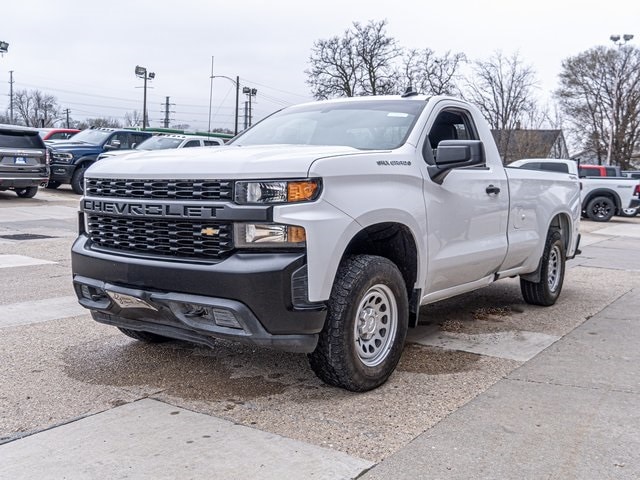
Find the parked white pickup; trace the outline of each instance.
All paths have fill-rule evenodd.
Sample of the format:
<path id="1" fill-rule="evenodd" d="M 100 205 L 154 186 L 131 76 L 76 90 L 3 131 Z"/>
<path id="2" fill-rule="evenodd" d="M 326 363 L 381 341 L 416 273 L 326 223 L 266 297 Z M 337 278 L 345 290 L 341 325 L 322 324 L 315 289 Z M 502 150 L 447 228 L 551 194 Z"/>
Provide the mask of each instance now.
<path id="1" fill-rule="evenodd" d="M 245 131 L 223 148 L 167 151 L 95 163 L 86 173 L 85 195 L 81 201 L 81 232 L 72 249 L 74 284 L 80 303 L 91 310 L 95 320 L 119 327 L 126 334 L 140 340 L 160 341 L 168 337 L 209 344 L 218 337 L 309 353 L 310 366 L 324 381 L 356 392 L 381 386 L 394 370 L 401 354 L 408 326 L 415 326 L 420 306 L 486 286 L 501 278 L 520 276 L 523 298 L 531 304 L 550 305 L 558 299 L 564 279 L 565 259 L 575 256 L 579 239 L 580 199 L 578 176 L 504 168 L 490 130 L 478 109 L 456 98 L 411 95 L 352 98 L 310 103 L 283 109 Z"/>
<path id="2" fill-rule="evenodd" d="M 640 206 L 640 179 L 627 177 L 604 177 L 584 177 L 580 179 L 581 185 L 581 203 L 583 216 L 594 221 L 607 222 L 615 215 L 628 216 L 635 216 Z M 575 176 L 579 175 L 576 161 L 561 159 L 523 159 L 512 163 L 508 166 L 534 170 L 539 170 L 568 173 Z"/>

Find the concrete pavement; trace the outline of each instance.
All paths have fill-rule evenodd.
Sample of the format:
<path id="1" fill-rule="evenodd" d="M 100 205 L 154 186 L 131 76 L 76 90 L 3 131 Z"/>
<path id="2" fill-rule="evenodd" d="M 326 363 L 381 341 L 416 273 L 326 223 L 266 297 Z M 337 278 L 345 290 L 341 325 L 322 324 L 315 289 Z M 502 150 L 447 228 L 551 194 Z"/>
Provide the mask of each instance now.
<path id="1" fill-rule="evenodd" d="M 631 291 L 483 393 L 362 476 L 362 480 L 395 479 L 635 479 L 640 478 L 640 340 L 640 297 L 636 291 Z"/>

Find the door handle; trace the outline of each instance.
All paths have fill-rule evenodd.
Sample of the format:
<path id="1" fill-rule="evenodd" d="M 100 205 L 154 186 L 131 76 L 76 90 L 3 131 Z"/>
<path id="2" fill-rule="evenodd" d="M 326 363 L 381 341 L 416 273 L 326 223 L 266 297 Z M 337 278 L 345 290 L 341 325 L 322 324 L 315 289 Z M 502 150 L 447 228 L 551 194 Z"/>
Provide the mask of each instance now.
<path id="1" fill-rule="evenodd" d="M 497 194 L 500 192 L 500 188 L 490 184 L 486 189 L 486 193 L 489 194 Z"/>

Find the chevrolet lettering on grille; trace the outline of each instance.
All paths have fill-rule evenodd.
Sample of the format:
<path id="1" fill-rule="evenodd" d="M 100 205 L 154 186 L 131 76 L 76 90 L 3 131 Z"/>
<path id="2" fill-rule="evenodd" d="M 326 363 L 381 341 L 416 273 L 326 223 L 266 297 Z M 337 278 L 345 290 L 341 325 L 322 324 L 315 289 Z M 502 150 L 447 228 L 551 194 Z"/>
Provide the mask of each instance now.
<path id="1" fill-rule="evenodd" d="M 147 203 L 116 201 L 104 201 L 100 200 L 84 199 L 82 202 L 82 210 L 88 213 L 97 213 L 115 215 L 123 215 L 137 217 L 186 218 L 209 219 L 216 218 L 219 211 L 225 208 L 222 206 L 210 206 L 161 203 Z"/>

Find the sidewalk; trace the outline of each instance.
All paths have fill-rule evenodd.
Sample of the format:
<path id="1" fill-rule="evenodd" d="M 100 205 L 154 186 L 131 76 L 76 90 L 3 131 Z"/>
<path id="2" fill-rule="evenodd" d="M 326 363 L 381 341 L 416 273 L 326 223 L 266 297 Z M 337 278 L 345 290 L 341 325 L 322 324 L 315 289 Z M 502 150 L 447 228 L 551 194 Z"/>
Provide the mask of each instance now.
<path id="1" fill-rule="evenodd" d="M 640 297 L 636 291 L 631 291 L 504 379 L 359 478 L 365 480 L 386 479 L 640 479 Z"/>

